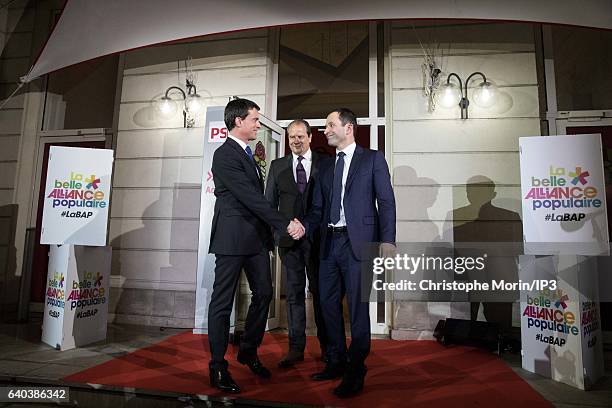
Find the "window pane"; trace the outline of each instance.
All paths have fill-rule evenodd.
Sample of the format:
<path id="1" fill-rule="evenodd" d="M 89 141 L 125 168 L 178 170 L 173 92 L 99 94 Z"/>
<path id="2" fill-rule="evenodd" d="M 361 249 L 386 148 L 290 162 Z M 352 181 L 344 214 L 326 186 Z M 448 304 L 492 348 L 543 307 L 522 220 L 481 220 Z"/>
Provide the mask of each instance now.
<path id="1" fill-rule="evenodd" d="M 118 55 L 111 55 L 74 65 L 49 74 L 46 94 L 43 130 L 98 128 L 112 128 L 117 75 Z"/>
<path id="2" fill-rule="evenodd" d="M 277 118 L 281 120 L 298 118 L 324 118 L 332 110 L 338 107 L 348 107 L 360 117 L 368 117 L 368 23 L 333 23 L 329 24 L 315 24 L 306 26 L 282 28 L 280 42 L 278 96 Z"/>
<path id="3" fill-rule="evenodd" d="M 385 105 L 384 82 L 385 45 L 384 38 L 384 23 L 377 23 L 377 85 L 378 93 L 377 100 L 378 104 L 377 109 L 377 113 L 378 117 L 385 117 Z"/>
<path id="4" fill-rule="evenodd" d="M 553 40 L 553 51 L 557 96 L 558 110 L 562 111 L 571 110 L 587 110 L 612 109 L 612 50 L 612 31 L 562 26 L 552 26 Z"/>
<path id="5" fill-rule="evenodd" d="M 332 157 L 335 155 L 335 147 L 329 146 L 327 142 L 327 139 L 324 134 L 324 127 L 312 127 L 312 139 L 310 147 L 314 151 L 320 154 Z M 357 144 L 365 148 L 370 148 L 370 125 L 358 125 L 356 134 L 355 135 L 355 140 Z M 379 126 L 378 135 L 379 150 L 384 151 L 384 139 L 385 135 L 384 126 Z M 291 153 L 289 145 L 288 135 L 285 133 L 285 156 Z"/>

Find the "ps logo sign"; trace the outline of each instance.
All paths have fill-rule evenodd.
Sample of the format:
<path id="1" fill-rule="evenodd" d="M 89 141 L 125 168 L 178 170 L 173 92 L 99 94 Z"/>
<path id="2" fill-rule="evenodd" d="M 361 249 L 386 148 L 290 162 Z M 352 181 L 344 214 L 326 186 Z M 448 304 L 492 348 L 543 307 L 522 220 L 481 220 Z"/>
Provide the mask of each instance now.
<path id="1" fill-rule="evenodd" d="M 209 142 L 216 143 L 221 143 L 226 140 L 228 135 L 228 131 L 223 121 L 211 121 L 209 125 L 209 131 L 208 138 Z"/>

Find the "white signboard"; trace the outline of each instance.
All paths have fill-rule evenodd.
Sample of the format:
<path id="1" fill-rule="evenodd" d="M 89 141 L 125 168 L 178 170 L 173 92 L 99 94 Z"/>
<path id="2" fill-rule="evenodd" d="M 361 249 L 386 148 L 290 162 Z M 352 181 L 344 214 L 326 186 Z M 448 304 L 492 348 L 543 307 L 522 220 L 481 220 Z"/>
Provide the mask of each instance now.
<path id="1" fill-rule="evenodd" d="M 550 283 L 548 290 L 521 292 L 522 365 L 524 369 L 582 389 L 589 389 L 603 374 L 603 356 L 599 318 L 597 260 L 593 255 L 608 255 L 609 243 L 601 141 L 601 136 L 589 134 L 545 137 L 523 137 L 519 139 L 524 242 L 525 254 L 550 256 L 520 256 L 520 279 L 524 281 L 545 280 Z"/>
<path id="2" fill-rule="evenodd" d="M 600 135 L 582 135 L 539 137 L 523 137 L 519 138 L 521 179 L 523 228 L 526 254 L 542 255 L 551 254 L 575 254 L 588 255 L 609 254 L 609 243 L 603 165 Z"/>
<path id="3" fill-rule="evenodd" d="M 599 301 L 597 283 L 597 257 L 567 255 L 535 257 L 526 255 L 520 257 L 520 277 L 521 281 L 548 280 L 553 279 L 555 283 L 545 290 L 521 292 L 521 323 L 522 367 L 527 370 L 581 389 L 590 389 L 604 374 L 603 359 L 603 342 L 600 322 Z"/>
<path id="4" fill-rule="evenodd" d="M 43 214 L 41 238 L 41 244 L 73 244 L 93 246 L 106 246 L 107 223 L 113 159 L 113 150 L 51 146 L 49 156 Z"/>
<path id="5" fill-rule="evenodd" d="M 106 336 L 110 283 L 111 247 L 91 247 L 67 245 L 51 245 L 43 322 L 42 341 L 60 350 L 65 350 L 103 340 Z"/>

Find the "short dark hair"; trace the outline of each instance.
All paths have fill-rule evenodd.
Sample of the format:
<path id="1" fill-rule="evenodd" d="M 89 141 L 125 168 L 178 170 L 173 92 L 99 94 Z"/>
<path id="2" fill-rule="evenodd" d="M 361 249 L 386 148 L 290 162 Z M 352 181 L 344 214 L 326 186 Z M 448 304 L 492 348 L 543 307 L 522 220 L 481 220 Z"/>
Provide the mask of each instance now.
<path id="1" fill-rule="evenodd" d="M 310 136 L 312 135 L 311 131 L 311 127 L 309 123 L 306 120 L 302 119 L 296 119 L 289 123 L 289 124 L 286 129 L 287 129 L 287 134 L 288 132 L 290 127 L 297 125 L 302 125 L 305 127 L 307 135 Z"/>
<path id="2" fill-rule="evenodd" d="M 226 127 L 230 132 L 235 126 L 235 119 L 239 117 L 244 120 L 248 115 L 248 111 L 254 108 L 259 112 L 260 108 L 255 102 L 247 99 L 239 99 L 230 100 L 226 106 L 224 112 L 224 119 Z"/>
<path id="3" fill-rule="evenodd" d="M 357 131 L 357 121 L 356 116 L 353 111 L 347 108 L 338 108 L 333 111 L 333 112 L 337 112 L 339 116 L 339 118 L 343 126 L 348 125 L 346 124 L 351 123 L 353 126 L 353 131 L 355 135 Z"/>

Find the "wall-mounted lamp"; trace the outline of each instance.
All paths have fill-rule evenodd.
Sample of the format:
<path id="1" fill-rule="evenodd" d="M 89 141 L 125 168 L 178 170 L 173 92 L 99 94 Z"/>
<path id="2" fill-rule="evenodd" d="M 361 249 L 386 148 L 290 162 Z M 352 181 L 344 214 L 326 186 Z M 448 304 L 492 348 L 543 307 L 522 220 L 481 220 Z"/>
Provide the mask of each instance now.
<path id="1" fill-rule="evenodd" d="M 196 114 L 202 107 L 201 98 L 197 93 L 196 85 L 188 79 L 186 81 L 186 92 L 178 86 L 171 86 L 165 91 L 165 95 L 158 101 L 157 107 L 162 116 L 168 117 L 174 114 L 177 109 L 177 102 L 169 97 L 170 93 L 173 89 L 179 91 L 183 98 L 184 102 L 183 109 L 184 127 L 189 128 L 195 126 L 195 118 L 191 117 L 188 118 L 188 114 Z"/>
<path id="2" fill-rule="evenodd" d="M 457 73 L 450 73 L 447 78 L 446 84 L 442 87 L 442 91 L 440 97 L 440 104 L 445 107 L 449 108 L 458 104 L 461 109 L 461 119 L 468 119 L 468 107 L 470 102 L 468 98 L 468 84 L 474 75 L 480 75 L 483 80 L 477 87 L 473 94 L 475 104 L 483 108 L 487 108 L 493 105 L 495 101 L 496 87 L 491 82 L 487 81 L 486 76 L 480 72 L 473 72 L 467 79 L 464 85 Z M 456 78 L 459 83 L 459 88 L 451 81 L 451 77 Z"/>

